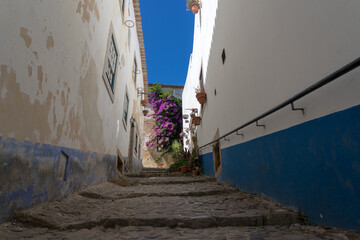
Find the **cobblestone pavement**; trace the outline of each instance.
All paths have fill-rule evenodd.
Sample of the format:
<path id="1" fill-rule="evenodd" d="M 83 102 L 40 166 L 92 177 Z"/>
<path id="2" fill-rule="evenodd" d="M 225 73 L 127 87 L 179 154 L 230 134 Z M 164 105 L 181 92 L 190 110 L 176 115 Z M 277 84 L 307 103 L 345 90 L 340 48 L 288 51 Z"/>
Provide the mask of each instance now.
<path id="1" fill-rule="evenodd" d="M 253 240 L 268 239 L 360 239 L 360 235 L 356 233 L 318 227 L 309 227 L 300 225 L 298 213 L 288 209 L 274 202 L 257 195 L 241 192 L 229 185 L 216 183 L 213 179 L 206 177 L 153 177 L 141 178 L 133 176 L 92 186 L 76 194 L 71 195 L 64 199 L 40 204 L 32 208 L 23 210 L 15 214 L 11 221 L 0 225 L 0 239 L 166 239 L 249 239 Z"/>

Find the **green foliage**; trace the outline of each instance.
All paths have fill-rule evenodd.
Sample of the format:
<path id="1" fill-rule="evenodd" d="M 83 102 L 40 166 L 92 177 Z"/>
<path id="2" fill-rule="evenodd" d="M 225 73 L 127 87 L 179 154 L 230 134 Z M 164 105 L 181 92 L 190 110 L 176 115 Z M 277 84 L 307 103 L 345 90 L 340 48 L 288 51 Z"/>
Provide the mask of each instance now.
<path id="1" fill-rule="evenodd" d="M 172 172 L 172 170 L 176 170 L 178 169 L 182 166 L 187 165 L 187 161 L 184 159 L 179 159 L 177 160 L 169 167 L 168 172 Z"/>
<path id="2" fill-rule="evenodd" d="M 172 144 L 171 148 L 172 152 L 172 155 L 174 159 L 178 159 L 181 158 L 182 148 L 182 147 L 181 143 L 177 140 L 175 140 Z"/>
<path id="3" fill-rule="evenodd" d="M 301 224 L 307 226 L 311 226 L 311 224 L 312 223 L 308 222 L 307 215 L 304 213 L 300 211 L 299 216 L 298 214 L 298 218 Z"/>

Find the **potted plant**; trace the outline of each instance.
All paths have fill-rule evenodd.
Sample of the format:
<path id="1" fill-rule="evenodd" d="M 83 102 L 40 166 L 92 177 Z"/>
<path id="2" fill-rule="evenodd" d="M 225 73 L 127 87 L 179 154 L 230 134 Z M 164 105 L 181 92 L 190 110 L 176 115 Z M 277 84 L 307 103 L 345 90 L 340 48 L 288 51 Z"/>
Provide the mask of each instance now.
<path id="1" fill-rule="evenodd" d="M 198 101 L 200 104 L 204 104 L 206 102 L 207 96 L 204 90 L 205 89 L 203 89 L 199 87 L 195 88 L 196 97 Z"/>
<path id="2" fill-rule="evenodd" d="M 201 121 L 201 117 L 196 117 L 192 119 L 192 124 L 194 124 L 196 126 L 200 125 Z"/>
<path id="3" fill-rule="evenodd" d="M 186 173 L 188 171 L 188 167 L 185 165 L 184 165 L 180 167 L 182 173 Z"/>
<path id="4" fill-rule="evenodd" d="M 187 10 L 191 10 L 194 14 L 197 14 L 201 6 L 201 4 L 200 0 L 187 0 Z"/>
<path id="5" fill-rule="evenodd" d="M 146 105 L 147 107 L 147 100 L 145 99 L 143 100 L 141 100 L 141 105 L 145 107 Z"/>
<path id="6" fill-rule="evenodd" d="M 144 109 L 143 111 L 143 115 L 146 116 L 147 116 L 149 110 L 148 109 Z"/>

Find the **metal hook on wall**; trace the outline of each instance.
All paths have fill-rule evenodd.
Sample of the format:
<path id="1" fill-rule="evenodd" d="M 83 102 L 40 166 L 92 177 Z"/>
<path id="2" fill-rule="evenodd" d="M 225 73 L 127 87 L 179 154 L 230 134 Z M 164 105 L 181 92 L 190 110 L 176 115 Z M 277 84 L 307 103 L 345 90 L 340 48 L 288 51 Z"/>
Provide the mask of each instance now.
<path id="1" fill-rule="evenodd" d="M 125 24 L 128 28 L 132 28 L 136 25 L 135 24 L 132 20 L 127 20 L 126 19 Z"/>

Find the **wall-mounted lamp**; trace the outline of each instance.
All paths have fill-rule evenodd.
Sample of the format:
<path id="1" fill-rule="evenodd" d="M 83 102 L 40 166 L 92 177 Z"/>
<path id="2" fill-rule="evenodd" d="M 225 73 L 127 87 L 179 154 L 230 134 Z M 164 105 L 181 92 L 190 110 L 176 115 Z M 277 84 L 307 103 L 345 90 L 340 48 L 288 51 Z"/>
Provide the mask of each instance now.
<path id="1" fill-rule="evenodd" d="M 137 95 L 140 96 L 145 94 L 144 88 L 140 87 L 138 88 L 137 89 Z"/>
<path id="2" fill-rule="evenodd" d="M 137 69 L 136 72 L 136 74 L 140 74 L 141 72 L 141 70 Z M 134 70 L 133 72 L 135 72 Z"/>

